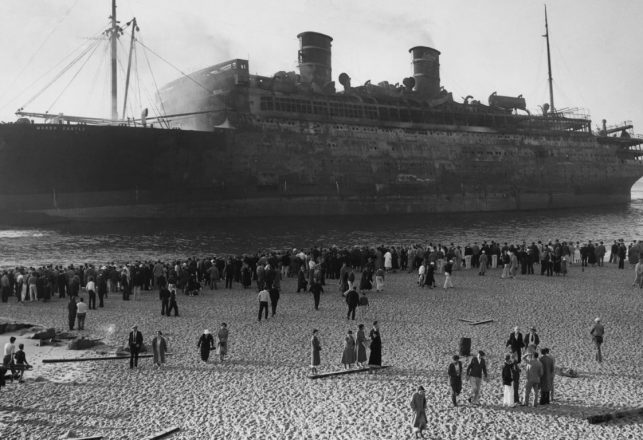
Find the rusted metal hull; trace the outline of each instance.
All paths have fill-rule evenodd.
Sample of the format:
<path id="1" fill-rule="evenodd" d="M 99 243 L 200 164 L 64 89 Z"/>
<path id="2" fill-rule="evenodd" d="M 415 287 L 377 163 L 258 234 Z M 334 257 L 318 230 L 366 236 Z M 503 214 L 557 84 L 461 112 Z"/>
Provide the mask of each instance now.
<path id="1" fill-rule="evenodd" d="M 628 203 L 632 186 L 643 174 L 641 161 L 617 159 L 614 146 L 599 144 L 593 136 L 550 136 L 532 137 L 451 130 L 367 129 L 357 126 L 319 125 L 311 132 L 305 122 L 290 124 L 256 120 L 250 125 L 227 131 L 203 132 L 144 128 L 6 124 L 0 126 L 0 219 L 22 219 L 32 216 L 41 220 L 178 217 L 223 217 L 424 213 L 550 209 Z"/>

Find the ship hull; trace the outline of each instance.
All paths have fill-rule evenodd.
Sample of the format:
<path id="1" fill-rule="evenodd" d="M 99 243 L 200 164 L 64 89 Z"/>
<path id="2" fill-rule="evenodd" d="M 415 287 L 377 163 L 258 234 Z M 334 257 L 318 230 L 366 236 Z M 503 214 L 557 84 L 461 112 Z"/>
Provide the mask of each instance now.
<path id="1" fill-rule="evenodd" d="M 0 220 L 12 222 L 136 218 L 219 218 L 263 216 L 397 214 L 529 210 L 595 206 L 628 203 L 632 186 L 643 174 L 641 161 L 616 159 L 610 146 L 598 145 L 592 136 L 580 138 L 536 138 L 469 131 L 412 131 L 400 128 L 373 129 L 354 135 L 355 129 L 329 124 L 308 131 L 306 122 L 275 124 L 273 120 L 255 120 L 246 126 L 211 132 L 134 127 L 103 127 L 66 125 L 10 124 L 0 125 Z"/>

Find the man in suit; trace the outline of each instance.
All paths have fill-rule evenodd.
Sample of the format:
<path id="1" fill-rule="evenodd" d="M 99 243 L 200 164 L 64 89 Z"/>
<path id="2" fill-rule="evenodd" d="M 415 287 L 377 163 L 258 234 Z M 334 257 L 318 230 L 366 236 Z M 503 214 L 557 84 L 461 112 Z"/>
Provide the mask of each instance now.
<path id="1" fill-rule="evenodd" d="M 549 348 L 542 348 L 541 353 L 540 361 L 543 367 L 543 374 L 540 383 L 540 405 L 550 404 L 550 396 L 553 401 L 554 381 L 554 370 L 555 360 L 549 353 Z"/>
<path id="2" fill-rule="evenodd" d="M 457 397 L 460 393 L 462 389 L 462 363 L 459 359 L 459 355 L 453 355 L 453 362 L 449 365 L 448 370 L 449 380 L 452 391 L 452 400 L 453 406 L 457 406 Z"/>
<path id="3" fill-rule="evenodd" d="M 142 333 L 138 331 L 137 325 L 134 325 L 131 332 L 129 334 L 130 361 L 130 369 L 138 366 L 138 355 L 143 343 L 143 338 Z"/>
<path id="4" fill-rule="evenodd" d="M 515 326 L 513 331 L 510 335 L 505 347 L 511 347 L 511 354 L 516 353 L 518 360 L 522 359 L 521 353 L 521 349 L 525 347 L 522 333 L 519 330 L 519 326 Z"/>
<path id="5" fill-rule="evenodd" d="M 540 340 L 539 342 L 539 337 L 536 332 L 536 328 L 535 327 L 531 327 L 530 332 L 525 335 L 523 343 L 524 343 L 524 347 L 528 347 L 533 346 L 534 351 L 538 347 Z"/>
<path id="6" fill-rule="evenodd" d="M 538 358 L 538 352 L 527 352 L 524 356 L 526 375 L 525 395 L 523 403 L 523 406 L 528 406 L 530 396 L 532 389 L 534 392 L 534 398 L 533 405 L 538 407 L 539 398 L 538 394 L 540 386 L 540 382 L 543 375 L 543 368 L 542 364 Z"/>
<path id="7" fill-rule="evenodd" d="M 483 351 L 479 351 L 477 357 L 473 358 L 466 371 L 467 379 L 469 378 L 472 389 L 472 395 L 468 400 L 474 405 L 479 405 L 480 391 L 483 374 L 486 381 L 487 379 L 487 374 L 486 363 L 484 358 L 485 354 Z"/>

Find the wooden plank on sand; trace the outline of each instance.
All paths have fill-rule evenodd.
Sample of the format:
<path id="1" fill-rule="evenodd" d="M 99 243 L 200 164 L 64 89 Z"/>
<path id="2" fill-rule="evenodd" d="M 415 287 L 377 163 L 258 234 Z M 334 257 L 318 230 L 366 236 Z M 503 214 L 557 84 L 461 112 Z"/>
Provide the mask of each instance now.
<path id="1" fill-rule="evenodd" d="M 472 326 L 483 324 L 495 322 L 494 321 L 493 319 L 486 319 L 488 320 L 477 321 L 479 322 L 473 322 L 469 324 Z"/>
<path id="2" fill-rule="evenodd" d="M 363 372 L 367 372 L 371 370 L 375 370 L 388 368 L 391 366 L 381 366 L 379 367 L 371 368 L 367 367 L 354 369 L 341 370 L 332 372 L 324 373 L 313 375 L 308 375 L 308 379 L 316 379 L 335 376 L 344 375 Z"/>
<path id="3" fill-rule="evenodd" d="M 464 322 L 469 323 L 473 323 L 474 321 L 466 319 L 460 318 L 458 318 L 458 320 Z"/>
<path id="4" fill-rule="evenodd" d="M 56 363 L 73 362 L 94 361 L 111 360 L 126 359 L 130 359 L 129 355 L 125 356 L 110 356 L 96 357 L 74 358 L 50 359 L 43 359 L 42 363 Z M 150 358 L 154 356 L 151 354 L 142 354 L 137 357 L 140 358 Z M 166 353 L 166 357 L 172 354 L 170 353 Z"/>
<path id="5" fill-rule="evenodd" d="M 643 408 L 632 409 L 634 410 L 621 411 L 591 416 L 587 417 L 587 421 L 591 424 L 596 424 L 606 422 L 612 420 L 639 415 L 643 415 Z"/>
<path id="6" fill-rule="evenodd" d="M 147 437 L 143 440 L 157 440 L 172 434 L 175 432 L 179 431 L 181 429 L 178 427 L 172 427 L 170 428 L 165 430 L 152 435 L 152 436 Z"/>

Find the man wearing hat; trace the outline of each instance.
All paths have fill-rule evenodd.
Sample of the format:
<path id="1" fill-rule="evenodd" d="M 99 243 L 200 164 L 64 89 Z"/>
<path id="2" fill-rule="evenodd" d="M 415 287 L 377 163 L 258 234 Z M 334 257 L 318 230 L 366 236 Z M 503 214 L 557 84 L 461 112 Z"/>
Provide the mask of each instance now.
<path id="1" fill-rule="evenodd" d="M 139 353 L 143 343 L 143 338 L 142 333 L 138 330 L 137 325 L 134 325 L 131 332 L 129 334 L 130 361 L 130 369 L 138 366 L 138 359 Z"/>
<path id="2" fill-rule="evenodd" d="M 602 357 L 601 346 L 603 342 L 604 328 L 601 322 L 601 318 L 595 318 L 595 323 L 590 332 L 597 351 L 596 354 L 596 359 L 600 364 L 602 361 Z"/>
<path id="3" fill-rule="evenodd" d="M 457 397 L 460 393 L 462 389 L 462 363 L 459 359 L 459 355 L 453 355 L 453 362 L 449 365 L 448 370 L 449 380 L 452 391 L 452 400 L 453 406 L 457 406 Z"/>
<path id="4" fill-rule="evenodd" d="M 531 327 L 530 332 L 525 335 L 524 340 L 524 348 L 525 346 L 528 350 L 530 349 L 534 351 L 538 348 L 539 342 L 540 342 L 539 337 L 536 332 L 536 328 L 535 327 Z"/>
<path id="5" fill-rule="evenodd" d="M 486 363 L 484 358 L 485 354 L 483 351 L 478 351 L 477 357 L 473 358 L 467 369 L 466 374 L 470 382 L 472 389 L 472 395 L 468 400 L 474 405 L 479 405 L 481 383 L 483 374 L 486 381 L 487 379 L 487 374 Z"/>

